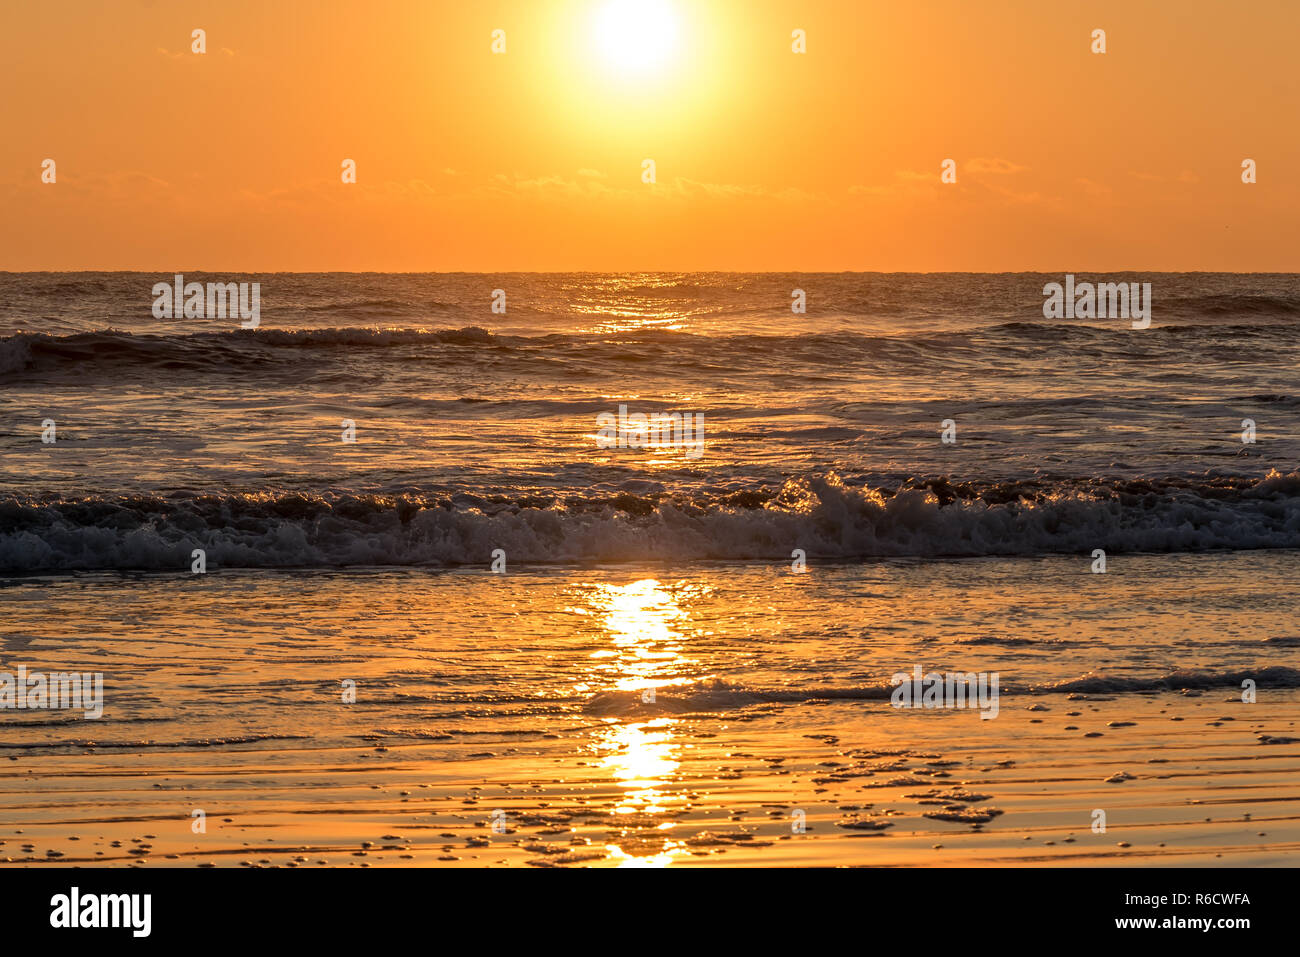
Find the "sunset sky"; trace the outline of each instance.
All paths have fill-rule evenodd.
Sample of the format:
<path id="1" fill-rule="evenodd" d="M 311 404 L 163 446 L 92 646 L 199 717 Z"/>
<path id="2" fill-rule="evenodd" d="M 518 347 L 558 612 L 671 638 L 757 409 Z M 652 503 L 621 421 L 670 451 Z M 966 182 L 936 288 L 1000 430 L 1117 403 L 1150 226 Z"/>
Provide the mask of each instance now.
<path id="1" fill-rule="evenodd" d="M 49 1 L 0 8 L 0 58 L 5 76 L 0 139 L 0 269 L 505 271 L 510 270 L 1189 270 L 1290 271 L 1300 268 L 1300 73 L 1294 62 L 1300 3 L 1187 1 L 1177 4 L 1048 0 L 876 2 L 872 0 L 643 0 L 644 22 L 629 29 L 609 0 L 369 0 L 185 2 L 181 0 Z M 1241 183 L 1242 159 L 1258 162 L 1258 184 Z M 940 184 L 940 163 L 956 160 L 958 183 Z M 357 184 L 340 182 L 344 158 L 357 161 Z M 190 53 L 193 29 L 206 30 L 207 53 Z M 1090 53 L 1093 29 L 1106 30 L 1107 53 Z M 791 53 L 793 29 L 806 30 L 807 54 Z M 40 182 L 45 158 L 57 161 L 57 184 Z M 506 53 L 492 53 L 492 30 L 505 30 Z M 657 183 L 642 183 L 644 159 L 655 160 Z"/>

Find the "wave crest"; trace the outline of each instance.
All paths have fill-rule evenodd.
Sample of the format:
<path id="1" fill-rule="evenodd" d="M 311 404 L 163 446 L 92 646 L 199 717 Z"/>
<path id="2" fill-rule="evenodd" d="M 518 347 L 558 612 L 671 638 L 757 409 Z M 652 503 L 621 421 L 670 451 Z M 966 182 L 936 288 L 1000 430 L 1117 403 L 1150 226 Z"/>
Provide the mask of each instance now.
<path id="1" fill-rule="evenodd" d="M 504 549 L 511 563 L 571 563 L 672 560 L 789 560 L 793 549 L 802 548 L 810 559 L 991 556 L 1107 552 L 1171 552 L 1234 548 L 1300 548 L 1300 473 L 1273 473 L 1247 486 L 1120 482 L 1090 489 L 1039 489 L 1031 494 L 999 489 L 974 498 L 971 488 L 936 479 L 891 491 L 845 485 L 835 474 L 788 479 L 782 486 L 716 496 L 649 491 L 588 498 L 534 492 L 516 497 L 280 493 L 110 497 L 45 500 L 0 499 L 0 570 L 13 571 L 116 569 L 186 569 L 193 549 L 202 548 L 212 567 L 331 567 L 357 565 L 487 565 L 495 548 Z"/>

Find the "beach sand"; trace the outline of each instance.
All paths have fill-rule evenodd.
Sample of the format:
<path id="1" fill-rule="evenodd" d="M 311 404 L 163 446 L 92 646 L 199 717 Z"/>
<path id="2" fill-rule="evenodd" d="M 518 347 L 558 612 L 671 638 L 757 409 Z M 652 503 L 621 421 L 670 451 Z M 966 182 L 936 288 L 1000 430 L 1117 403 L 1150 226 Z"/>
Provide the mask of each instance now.
<path id="1" fill-rule="evenodd" d="M 797 576 L 760 566 L 705 567 L 647 579 L 649 569 L 539 570 L 497 577 L 481 572 L 226 573 L 198 581 L 157 575 L 10 580 L 6 593 L 14 621 L 5 661 L 65 670 L 95 660 L 106 670 L 105 716 L 97 722 L 66 713 L 6 711 L 0 730 L 0 862 L 10 865 L 238 866 L 1031 865 L 1289 865 L 1300 848 L 1300 690 L 1289 686 L 1295 640 L 1240 637 L 1213 611 L 1254 597 L 1257 613 L 1239 628 L 1247 636 L 1269 620 L 1256 586 L 1263 565 L 1283 596 L 1296 563 L 1291 553 L 1239 553 L 1229 556 L 1131 556 L 1126 578 L 1081 574 L 1078 559 L 840 565 Z M 885 676 L 913 665 L 999 671 L 1005 690 L 994 720 L 975 711 L 893 708 Z M 1074 603 L 1073 638 L 1047 633 L 1065 600 Z M 1259 672 L 1258 700 L 1246 704 L 1235 675 Z M 1174 659 L 1195 666 L 1180 678 L 1153 679 Z M 347 675 L 357 680 L 357 702 L 343 704 L 339 687 Z M 1204 621 L 1184 609 L 1194 592 Z M 971 626 L 1002 623 L 994 636 Z M 1080 583 L 1067 599 L 1063 577 Z"/>
<path id="2" fill-rule="evenodd" d="M 992 722 L 974 713 L 902 711 L 881 703 L 837 702 L 803 707 L 797 715 L 760 713 L 741 721 L 689 716 L 556 728 L 556 737 L 539 746 L 491 736 L 468 749 L 462 742 L 416 742 L 328 751 L 231 747 L 152 754 L 94 753 L 23 758 L 0 770 L 6 813 L 0 855 L 6 863 L 145 866 L 644 865 L 708 863 L 734 865 L 1292 865 L 1300 848 L 1300 694 L 1279 694 L 1264 721 L 1236 696 L 1159 694 L 1131 699 L 1086 696 L 1008 709 Z M 925 817 L 953 806 L 994 816 L 982 824 Z M 206 833 L 192 834 L 191 809 L 205 809 Z M 1096 809 L 1106 812 L 1106 832 L 1093 832 Z M 795 811 L 804 812 L 806 829 L 798 833 Z"/>

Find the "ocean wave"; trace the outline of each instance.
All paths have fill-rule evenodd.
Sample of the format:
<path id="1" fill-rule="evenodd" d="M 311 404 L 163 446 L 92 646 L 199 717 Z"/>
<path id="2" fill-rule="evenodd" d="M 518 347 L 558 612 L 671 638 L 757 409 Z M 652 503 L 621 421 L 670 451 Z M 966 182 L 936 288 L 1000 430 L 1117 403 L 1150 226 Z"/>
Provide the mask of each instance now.
<path id="1" fill-rule="evenodd" d="M 607 365 L 661 361 L 709 368 L 732 367 L 738 354 L 760 363 L 807 363 L 824 369 L 827 355 L 865 368 L 911 372 L 928 365 L 1005 360 L 1015 355 L 1041 360 L 1043 348 L 1065 343 L 1105 355 L 1140 348 L 1168 349 L 1173 342 L 1180 350 L 1221 348 L 1222 340 L 1263 339 L 1261 349 L 1280 334 L 1290 338 L 1289 327 L 1265 324 L 1155 326 L 1146 340 L 1134 340 L 1122 327 L 1022 320 L 938 330 L 901 324 L 886 334 L 842 331 L 789 335 L 755 332 L 720 334 L 662 329 L 609 332 L 555 332 L 533 335 L 512 335 L 475 326 L 436 329 L 353 326 L 296 329 L 262 328 L 168 334 L 136 333 L 112 329 L 59 335 L 24 331 L 0 338 L 0 374 L 69 372 L 81 376 L 138 369 L 152 373 L 287 368 L 296 375 L 311 364 L 356 359 L 361 352 L 368 361 L 408 361 L 413 357 L 474 364 L 486 357 L 552 362 L 563 359 Z"/>
<path id="2" fill-rule="evenodd" d="M 216 367 L 283 363 L 295 357 L 284 354 L 289 350 L 322 352 L 415 345 L 484 345 L 507 340 L 477 326 L 435 331 L 354 327 L 289 330 L 267 329 L 196 333 L 170 336 L 107 330 L 58 336 L 23 332 L 0 339 L 0 372 L 51 371 L 70 366 L 81 375 L 88 365 L 131 366 L 184 370 Z"/>
<path id="3" fill-rule="evenodd" d="M 909 483 L 893 491 L 847 485 L 833 474 L 788 479 L 783 485 L 722 493 L 654 491 L 582 496 L 534 491 L 519 496 L 323 493 L 203 494 L 0 500 L 0 570 L 16 572 L 111 569 L 189 569 L 192 549 L 204 549 L 209 568 L 407 565 L 488 565 L 497 548 L 513 563 L 733 560 L 788 561 L 796 548 L 813 561 L 902 557 L 1008 556 L 1059 553 L 1185 552 L 1226 548 L 1300 548 L 1300 473 L 1271 473 L 1262 479 L 1211 483 L 1136 481 L 1053 487 L 1034 482 L 1024 487 L 955 485 L 943 478 Z"/>
<path id="4" fill-rule="evenodd" d="M 1164 691 L 1203 690 L 1228 687 L 1241 688 L 1244 681 L 1254 681 L 1258 688 L 1300 688 L 1300 669 L 1283 666 L 1270 666 L 1261 668 L 1217 671 L 1178 670 L 1162 676 L 1147 678 L 1090 674 L 1049 684 L 1036 689 L 1041 692 L 1093 694 L 1143 693 Z"/>
<path id="5" fill-rule="evenodd" d="M 764 688 L 715 679 L 690 686 L 656 688 L 653 700 L 648 700 L 641 690 L 602 691 L 584 701 L 584 711 L 600 717 L 717 712 L 770 704 L 793 704 L 817 701 L 890 701 L 896 687 L 884 679 L 874 683 L 850 686 Z M 1093 674 L 1044 685 L 1016 684 L 1004 670 L 999 676 L 998 696 L 1020 697 L 1053 694 L 1102 694 L 1109 695 L 1210 690 L 1220 688 L 1241 689 L 1243 681 L 1252 680 L 1259 690 L 1300 688 L 1300 669 L 1275 665 L 1229 671 L 1202 671 L 1182 670 L 1151 677 L 1122 677 Z M 946 669 L 933 668 L 925 671 L 942 673 Z M 899 666 L 903 674 L 911 669 Z"/>
<path id="6" fill-rule="evenodd" d="M 1190 295 L 1156 299 L 1155 308 L 1172 310 L 1181 314 L 1215 319 L 1225 316 L 1243 317 L 1300 316 L 1300 298 L 1293 295 L 1267 294 L 1226 293 L 1210 295 Z"/>

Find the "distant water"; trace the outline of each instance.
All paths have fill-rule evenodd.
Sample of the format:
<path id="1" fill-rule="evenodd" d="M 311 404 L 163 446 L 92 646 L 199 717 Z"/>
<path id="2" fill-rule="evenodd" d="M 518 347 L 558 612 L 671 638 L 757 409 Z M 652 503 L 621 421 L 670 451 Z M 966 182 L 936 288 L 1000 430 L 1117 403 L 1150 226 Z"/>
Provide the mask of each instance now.
<path id="1" fill-rule="evenodd" d="M 1300 547 L 1300 277 L 1294 275 L 1110 274 L 1079 279 L 1152 283 L 1152 327 L 1135 331 L 1126 319 L 1044 320 L 1042 287 L 1062 274 L 506 274 L 500 275 L 186 274 L 186 281 L 260 282 L 261 328 L 241 331 L 237 319 L 155 320 L 151 287 L 172 274 L 118 273 L 0 274 L 0 569 L 10 572 L 131 569 L 188 570 L 192 548 L 205 548 L 210 567 L 487 564 L 498 547 L 515 563 L 704 560 L 789 561 L 793 548 L 816 558 L 928 557 Z M 705 452 L 597 448 L 595 416 L 625 404 L 630 412 L 703 413 Z M 791 291 L 806 291 L 807 314 L 791 313 Z M 44 419 L 57 422 L 57 443 L 40 442 Z M 342 420 L 356 422 L 356 444 L 341 442 Z M 956 422 L 956 443 L 940 442 L 942 421 Z M 1256 422 L 1257 443 L 1242 443 L 1243 419 Z M 493 289 L 506 292 L 505 314 L 491 311 Z"/>

